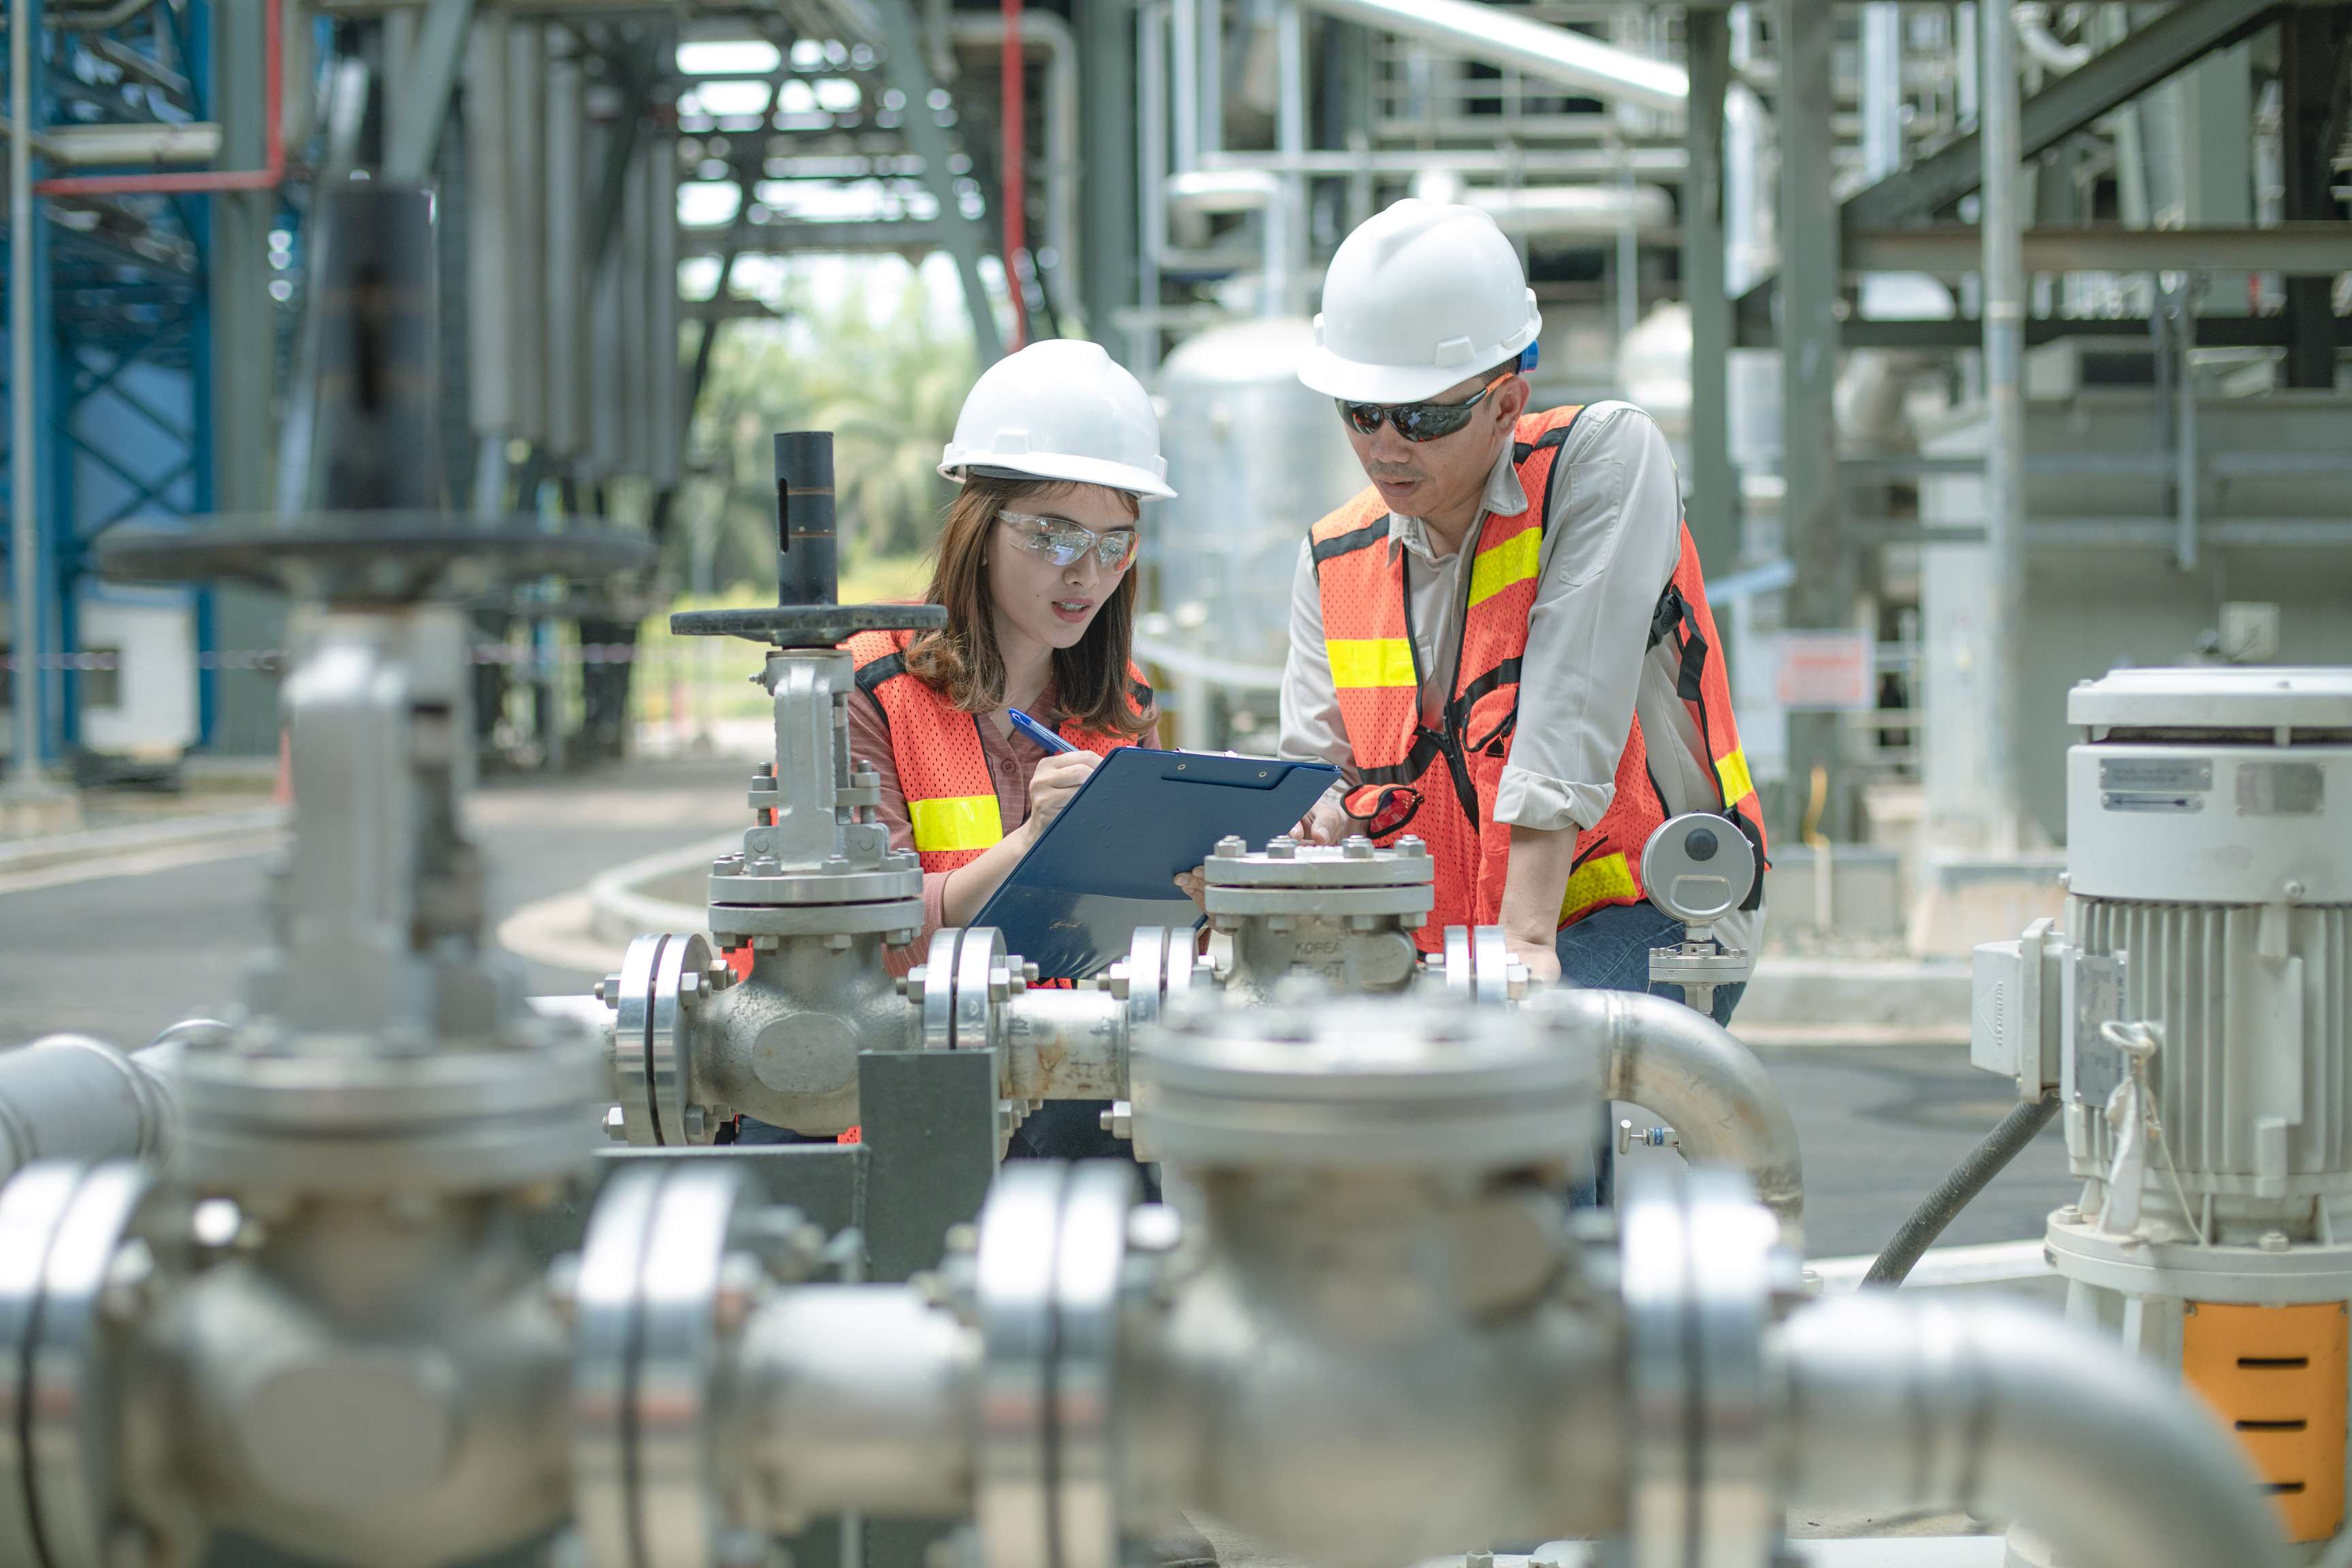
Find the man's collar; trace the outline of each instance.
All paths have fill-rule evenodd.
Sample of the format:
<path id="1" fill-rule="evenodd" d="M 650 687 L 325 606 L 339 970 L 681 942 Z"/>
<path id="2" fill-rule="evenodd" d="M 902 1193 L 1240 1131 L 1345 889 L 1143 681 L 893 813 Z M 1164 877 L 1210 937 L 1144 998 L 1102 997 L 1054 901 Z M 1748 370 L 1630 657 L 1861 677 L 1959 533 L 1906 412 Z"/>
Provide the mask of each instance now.
<path id="1" fill-rule="evenodd" d="M 1498 454 L 1481 497 L 1482 515 L 1511 516 L 1526 510 L 1529 502 L 1517 472 L 1513 445 L 1507 441 Z M 1421 518 L 1393 512 L 1390 516 L 1389 536 L 1392 546 L 1409 550 L 1425 563 L 1433 563 L 1437 560 L 1426 525 Z"/>

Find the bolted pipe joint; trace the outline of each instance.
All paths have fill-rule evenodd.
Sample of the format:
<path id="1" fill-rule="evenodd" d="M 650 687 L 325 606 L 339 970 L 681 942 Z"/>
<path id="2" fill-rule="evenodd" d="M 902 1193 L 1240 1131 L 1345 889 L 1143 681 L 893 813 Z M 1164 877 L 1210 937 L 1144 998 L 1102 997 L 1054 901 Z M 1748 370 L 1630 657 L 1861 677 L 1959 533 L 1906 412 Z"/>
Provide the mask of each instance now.
<path id="1" fill-rule="evenodd" d="M 1314 1562 L 1373 1564 L 1433 1554 L 1495 1534 L 1607 1533 L 1622 1518 L 1621 1455 L 1610 1445 L 1574 1442 L 1566 1414 L 1612 1429 L 1620 1415 L 1615 1335 L 1556 1196 L 1588 1151 L 1594 1071 L 1517 1014 L 1454 1009 L 1434 999 L 1185 1012 L 1143 1039 L 1130 1066 L 1136 1128 L 1165 1162 L 1179 1211 L 1138 1210 L 1124 1234 L 1158 1239 L 1144 1285 L 1152 1309 L 1127 1312 L 1113 1379 L 1120 1395 L 1121 1511 L 1131 1528 L 1148 1528 L 1179 1509 L 1210 1515 L 1275 1552 Z M 982 1226 L 982 1321 L 996 1268 L 994 1202 Z"/>
<path id="2" fill-rule="evenodd" d="M 1401 992 L 1413 984 L 1420 962 L 1414 938 L 1433 906 L 1433 862 L 1416 839 L 1382 849 L 1360 835 L 1337 846 L 1301 844 L 1283 836 L 1255 853 L 1237 837 L 1222 840 L 1204 864 L 1204 902 L 1218 952 L 1216 978 L 1233 998 L 1247 1003 L 1267 1002 L 1286 976 L 1312 975 L 1339 991 L 1360 994 Z"/>

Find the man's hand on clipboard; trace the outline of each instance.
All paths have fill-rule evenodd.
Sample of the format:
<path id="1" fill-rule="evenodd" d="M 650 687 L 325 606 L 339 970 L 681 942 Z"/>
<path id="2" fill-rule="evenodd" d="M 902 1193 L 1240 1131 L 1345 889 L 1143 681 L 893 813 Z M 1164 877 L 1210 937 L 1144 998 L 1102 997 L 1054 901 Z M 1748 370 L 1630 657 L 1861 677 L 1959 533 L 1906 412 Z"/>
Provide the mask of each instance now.
<path id="1" fill-rule="evenodd" d="M 1335 793 L 1325 795 L 1294 829 L 1294 837 L 1303 842 L 1322 845 L 1337 844 L 1355 830 L 1339 804 L 1339 796 Z"/>

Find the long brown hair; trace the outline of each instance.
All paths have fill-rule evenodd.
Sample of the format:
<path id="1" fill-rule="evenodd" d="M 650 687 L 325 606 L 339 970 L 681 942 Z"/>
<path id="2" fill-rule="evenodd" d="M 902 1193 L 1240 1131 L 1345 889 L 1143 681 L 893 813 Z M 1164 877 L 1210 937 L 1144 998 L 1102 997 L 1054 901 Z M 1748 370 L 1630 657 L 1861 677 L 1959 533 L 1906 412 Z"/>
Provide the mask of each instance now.
<path id="1" fill-rule="evenodd" d="M 992 710 L 1003 704 L 1006 672 L 996 637 L 993 609 L 984 568 L 992 527 L 1004 507 L 1062 499 L 1080 488 L 1074 484 L 972 476 L 967 479 L 948 511 L 925 601 L 949 608 L 946 628 L 917 636 L 903 654 L 906 668 L 961 710 L 977 714 Z M 1133 643 L 1138 574 L 1131 566 L 1101 605 L 1079 643 L 1053 652 L 1052 667 L 1059 711 L 1088 731 L 1136 738 L 1157 719 L 1156 708 L 1139 712 L 1131 699 L 1128 675 Z"/>

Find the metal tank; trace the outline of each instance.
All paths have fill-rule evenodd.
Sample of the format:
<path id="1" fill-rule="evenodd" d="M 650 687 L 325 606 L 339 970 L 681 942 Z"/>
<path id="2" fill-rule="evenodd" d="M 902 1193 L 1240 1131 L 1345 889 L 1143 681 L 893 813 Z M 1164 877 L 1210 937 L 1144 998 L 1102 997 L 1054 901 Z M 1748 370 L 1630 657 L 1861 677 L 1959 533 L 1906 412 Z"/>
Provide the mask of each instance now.
<path id="1" fill-rule="evenodd" d="M 1204 722 L 1219 691 L 1224 703 L 1271 713 L 1287 639 L 1289 590 L 1299 542 L 1311 523 L 1365 485 L 1330 400 L 1298 383 L 1297 367 L 1312 344 L 1312 326 L 1301 318 L 1251 320 L 1213 329 L 1187 341 L 1167 361 L 1159 378 L 1162 442 L 1177 499 L 1155 504 L 1148 514 L 1147 588 L 1157 617 L 1148 622 L 1142 651 L 1169 675 L 1182 694 L 1176 704 L 1188 744 L 1221 740 Z"/>

